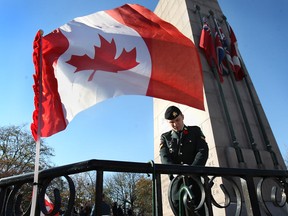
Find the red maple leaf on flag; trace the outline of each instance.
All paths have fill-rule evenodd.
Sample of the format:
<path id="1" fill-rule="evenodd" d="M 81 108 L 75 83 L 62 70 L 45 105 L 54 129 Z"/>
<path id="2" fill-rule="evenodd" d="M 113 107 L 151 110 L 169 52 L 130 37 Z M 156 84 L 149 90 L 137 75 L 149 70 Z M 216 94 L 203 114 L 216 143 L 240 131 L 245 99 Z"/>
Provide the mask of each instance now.
<path id="1" fill-rule="evenodd" d="M 90 58 L 87 54 L 80 56 L 76 55 L 72 55 L 70 59 L 67 63 L 77 68 L 74 73 L 79 72 L 86 70 L 93 70 L 93 73 L 89 76 L 88 81 L 92 80 L 97 70 L 99 70 L 116 73 L 120 71 L 131 69 L 139 64 L 136 60 L 136 48 L 134 48 L 128 52 L 124 49 L 122 51 L 120 55 L 116 59 L 116 44 L 113 38 L 110 43 L 99 34 L 100 42 L 100 47 L 94 46 L 95 54 L 94 58 Z"/>

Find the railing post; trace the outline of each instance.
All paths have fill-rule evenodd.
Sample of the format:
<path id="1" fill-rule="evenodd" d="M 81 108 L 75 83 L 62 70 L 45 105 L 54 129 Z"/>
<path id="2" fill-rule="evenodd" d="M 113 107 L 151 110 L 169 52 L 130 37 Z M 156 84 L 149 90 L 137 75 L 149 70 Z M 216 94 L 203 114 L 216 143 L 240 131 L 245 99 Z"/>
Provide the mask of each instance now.
<path id="1" fill-rule="evenodd" d="M 11 190 L 10 187 L 5 187 L 4 189 L 4 187 L 0 189 L 0 209 L 1 207 L 0 211 L 0 215 L 4 215 L 5 208 L 8 195 L 9 194 Z"/>
<path id="2" fill-rule="evenodd" d="M 246 183 L 242 178 L 240 178 L 242 186 L 243 194 L 245 202 L 246 209 L 247 211 L 247 215 L 260 216 L 261 216 L 260 208 L 259 207 L 259 203 L 257 197 L 256 189 L 254 184 L 253 177 L 249 176 L 248 176 L 244 179 L 246 179 Z M 247 188 L 247 191 L 244 189 Z M 245 183 L 245 187 L 244 185 Z"/>
<path id="3" fill-rule="evenodd" d="M 96 214 L 93 215 L 100 216 L 102 215 L 102 209 L 101 209 L 103 189 L 103 170 L 97 170 L 96 184 L 96 188 L 95 205 L 95 209 L 94 207 Z"/>
<path id="4" fill-rule="evenodd" d="M 157 173 L 156 176 L 156 196 L 157 200 L 156 204 L 157 208 L 157 216 L 162 216 L 163 214 L 162 198 L 162 192 L 161 187 L 162 189 L 161 182 L 161 174 Z"/>

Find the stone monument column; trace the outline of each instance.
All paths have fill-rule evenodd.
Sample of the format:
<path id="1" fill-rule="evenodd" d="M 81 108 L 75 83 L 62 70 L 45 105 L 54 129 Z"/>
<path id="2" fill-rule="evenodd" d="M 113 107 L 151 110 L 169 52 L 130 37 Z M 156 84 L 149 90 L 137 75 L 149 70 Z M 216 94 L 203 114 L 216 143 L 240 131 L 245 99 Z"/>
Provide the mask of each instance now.
<path id="1" fill-rule="evenodd" d="M 224 82 L 220 84 L 222 89 L 225 102 L 227 106 L 227 110 L 225 110 L 217 81 L 211 69 L 206 60 L 203 50 L 199 48 L 199 43 L 202 27 L 199 14 L 195 13 L 195 4 L 200 7 L 201 17 L 210 15 L 209 10 L 213 12 L 215 18 L 219 20 L 223 20 L 223 14 L 217 0 L 159 0 L 155 12 L 158 16 L 174 25 L 186 36 L 191 39 L 198 48 L 203 69 L 205 111 L 198 110 L 187 106 L 159 99 L 154 99 L 154 155 L 155 163 L 161 163 L 159 153 L 160 135 L 164 132 L 170 130 L 169 126 L 164 118 L 164 113 L 167 107 L 171 105 L 176 105 L 181 109 L 185 117 L 184 121 L 186 125 L 197 125 L 201 128 L 209 145 L 209 158 L 205 166 L 217 167 L 240 168 L 265 169 L 286 169 L 285 164 L 258 97 L 248 72 L 245 80 L 237 81 L 233 84 L 229 76 L 224 77 Z M 163 176 L 162 180 L 163 214 L 166 216 L 173 215 L 168 202 L 167 195 L 169 180 L 167 176 Z M 225 22 L 221 22 L 221 28 L 228 39 L 229 37 L 228 31 L 225 26 Z M 242 111 L 238 100 L 235 91 L 236 86 L 243 108 Z M 211 28 L 215 29 L 211 15 L 208 22 Z M 228 117 L 230 117 L 232 128 L 235 134 L 231 134 L 231 129 L 226 111 L 228 111 Z M 248 123 L 248 128 L 245 122 L 245 116 Z M 246 114 L 243 119 L 243 109 Z M 255 106 L 259 113 L 255 113 Z M 253 138 L 251 143 L 251 133 Z M 224 215 L 223 212 L 218 215 Z"/>

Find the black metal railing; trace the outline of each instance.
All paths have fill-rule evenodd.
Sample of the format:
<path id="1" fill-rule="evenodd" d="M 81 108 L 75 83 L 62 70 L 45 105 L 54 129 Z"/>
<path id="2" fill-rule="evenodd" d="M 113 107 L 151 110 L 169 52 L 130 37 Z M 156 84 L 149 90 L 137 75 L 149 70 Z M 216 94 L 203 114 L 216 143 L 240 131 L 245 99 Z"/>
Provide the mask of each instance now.
<path id="1" fill-rule="evenodd" d="M 97 192 L 95 197 L 96 215 L 101 215 L 101 204 L 103 188 L 103 177 L 104 172 L 115 172 L 144 173 L 152 175 L 153 184 L 153 215 L 158 216 L 163 216 L 161 177 L 165 174 L 173 174 L 180 178 L 189 178 L 200 179 L 197 181 L 202 193 L 202 197 L 200 202 L 190 206 L 186 203 L 192 196 L 189 186 L 184 185 L 181 189 L 181 194 L 186 197 L 181 203 L 184 208 L 190 208 L 196 212 L 203 204 L 205 207 L 206 215 L 212 215 L 218 209 L 222 209 L 229 215 L 273 215 L 277 212 L 281 215 L 288 215 L 286 211 L 288 188 L 288 171 L 284 170 L 270 170 L 242 169 L 210 167 L 197 167 L 173 165 L 156 164 L 152 161 L 144 163 L 102 160 L 90 160 L 40 171 L 39 176 L 39 189 L 36 215 L 40 215 L 40 211 L 48 215 L 53 215 L 59 211 L 61 204 L 59 190 L 54 189 L 54 210 L 48 214 L 44 202 L 44 197 L 48 186 L 54 178 L 64 177 L 67 181 L 69 186 L 69 196 L 67 206 L 64 215 L 72 215 L 72 211 L 74 207 L 75 195 L 75 188 L 74 183 L 70 175 L 96 170 L 96 190 Z M 26 184 L 33 184 L 34 173 L 20 175 L 0 179 L 0 214 L 5 216 L 24 215 L 30 215 L 29 207 L 26 212 L 22 212 L 21 206 L 24 199 L 21 191 Z M 220 194 L 225 198 L 221 200 L 216 196 Z M 180 210 L 184 212 L 181 205 Z"/>

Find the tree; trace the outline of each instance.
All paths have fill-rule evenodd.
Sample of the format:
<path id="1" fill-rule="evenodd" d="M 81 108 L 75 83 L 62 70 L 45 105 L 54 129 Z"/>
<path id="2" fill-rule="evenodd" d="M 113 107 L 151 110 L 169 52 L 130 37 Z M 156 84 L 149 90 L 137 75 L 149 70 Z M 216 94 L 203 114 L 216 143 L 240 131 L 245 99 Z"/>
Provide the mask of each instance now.
<path id="1" fill-rule="evenodd" d="M 0 127 L 0 178 L 15 175 L 26 173 L 34 170 L 35 154 L 36 144 L 30 132 L 25 131 L 25 125 L 19 126 L 6 126 Z M 40 161 L 40 165 L 39 169 L 45 169 L 51 166 L 50 157 L 53 156 L 53 149 L 49 147 L 41 140 L 41 144 L 40 153 L 41 154 Z"/>
<path id="2" fill-rule="evenodd" d="M 138 209 L 139 213 L 139 215 L 152 215 L 152 181 L 143 176 L 137 181 L 136 185 L 136 189 L 135 193 L 137 198 L 135 201 L 135 209 Z"/>
<path id="3" fill-rule="evenodd" d="M 75 207 L 79 208 L 82 206 L 86 206 L 88 205 L 92 207 L 92 206 L 95 202 L 96 184 L 96 173 L 95 171 L 92 171 L 88 172 L 76 174 L 72 177 L 72 178 L 75 185 L 76 193 Z"/>
<path id="4" fill-rule="evenodd" d="M 151 205 L 149 210 L 146 209 L 149 208 L 149 204 L 146 204 L 148 201 L 152 202 L 152 184 L 151 179 L 145 178 L 143 174 L 133 173 L 117 173 L 105 179 L 104 186 L 104 190 L 105 196 L 109 198 L 113 202 L 117 202 L 118 205 L 121 205 L 125 213 L 130 209 L 136 214 L 138 215 L 143 212 L 145 212 L 145 215 L 150 215 L 149 212 L 151 213 L 152 211 Z M 141 205 L 145 203 L 145 205 Z"/>

